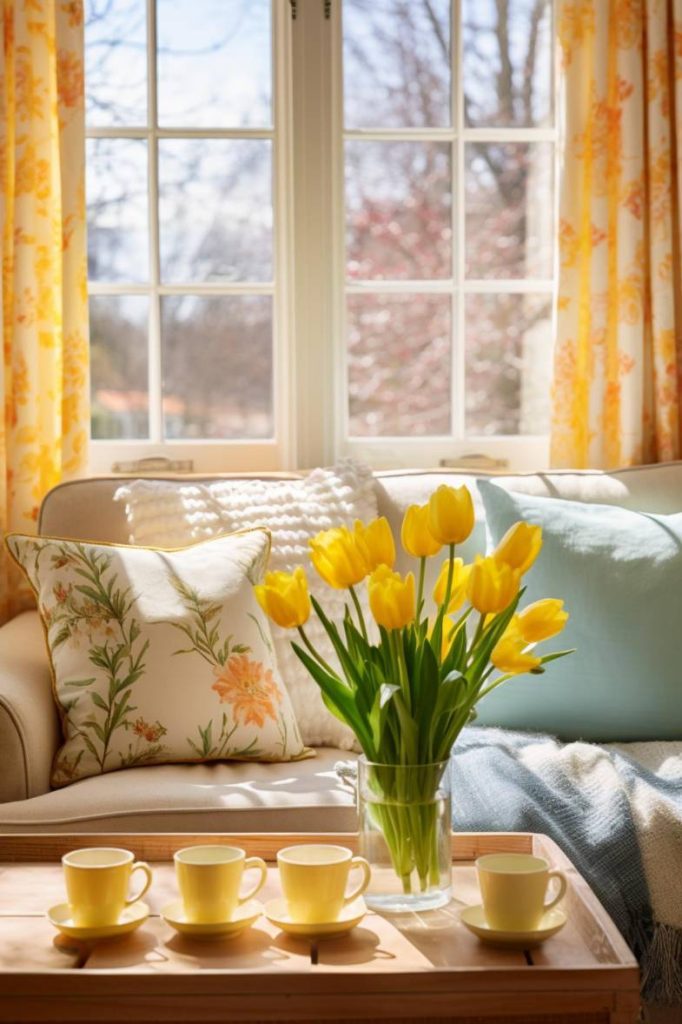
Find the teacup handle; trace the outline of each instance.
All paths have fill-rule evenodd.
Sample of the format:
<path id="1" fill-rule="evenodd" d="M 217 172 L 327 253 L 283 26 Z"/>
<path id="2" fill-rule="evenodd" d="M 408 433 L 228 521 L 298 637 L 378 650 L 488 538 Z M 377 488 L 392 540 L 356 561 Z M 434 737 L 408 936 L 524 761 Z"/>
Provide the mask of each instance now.
<path id="1" fill-rule="evenodd" d="M 243 871 L 246 871 L 252 868 L 258 868 L 260 871 L 260 877 L 256 883 L 248 893 L 238 898 L 238 905 L 242 905 L 255 897 L 255 896 L 263 887 L 267 879 L 267 866 L 264 860 L 258 857 L 250 857 L 245 859 Z"/>
<path id="2" fill-rule="evenodd" d="M 359 885 L 349 894 L 344 897 L 344 906 L 346 906 L 354 901 L 366 891 L 371 879 L 371 869 L 367 860 L 361 857 L 353 857 L 350 867 L 350 871 L 356 868 L 360 868 L 363 873 L 363 878 Z"/>
<path id="3" fill-rule="evenodd" d="M 546 911 L 556 906 L 565 895 L 567 888 L 567 881 L 563 872 L 556 869 L 548 871 L 548 883 L 552 878 L 556 878 L 559 882 L 559 886 L 557 894 L 548 902 L 544 903 L 544 910 Z"/>
<path id="4" fill-rule="evenodd" d="M 134 871 L 141 870 L 146 876 L 146 880 L 141 890 L 135 895 L 126 899 L 125 903 L 128 906 L 140 900 L 146 893 L 151 886 L 153 877 L 152 872 L 147 863 L 143 862 L 136 862 L 132 865 L 131 872 L 131 878 Z"/>

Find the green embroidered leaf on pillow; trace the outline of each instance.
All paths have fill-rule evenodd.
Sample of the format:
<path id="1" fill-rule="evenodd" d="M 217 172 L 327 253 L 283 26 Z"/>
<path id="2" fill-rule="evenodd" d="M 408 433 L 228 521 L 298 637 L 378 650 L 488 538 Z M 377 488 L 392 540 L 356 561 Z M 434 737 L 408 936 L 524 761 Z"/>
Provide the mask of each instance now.
<path id="1" fill-rule="evenodd" d="M 306 756 L 286 690 L 278 674 L 266 619 L 253 596 L 252 585 L 260 579 L 269 553 L 269 534 L 263 530 L 250 530 L 174 551 L 97 544 L 13 534 L 7 538 L 8 548 L 33 587 L 44 626 L 65 741 L 53 765 L 52 785 L 61 786 L 94 774 L 146 764 L 221 759 L 284 761 Z"/>

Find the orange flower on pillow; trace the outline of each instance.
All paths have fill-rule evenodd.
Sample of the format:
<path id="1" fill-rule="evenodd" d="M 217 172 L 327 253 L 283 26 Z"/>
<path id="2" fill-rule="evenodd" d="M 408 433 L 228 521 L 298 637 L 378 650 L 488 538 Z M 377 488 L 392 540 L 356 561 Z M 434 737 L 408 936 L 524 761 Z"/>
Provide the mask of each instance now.
<path id="1" fill-rule="evenodd" d="M 243 716 L 242 724 L 253 724 L 260 728 L 265 724 L 266 716 L 276 720 L 277 716 L 276 704 L 281 702 L 282 696 L 273 677 L 271 669 L 266 669 L 261 662 L 250 660 L 246 654 L 231 654 L 224 666 L 213 668 L 217 678 L 211 688 L 218 693 L 221 703 L 229 703 L 233 705 L 235 720 Z"/>

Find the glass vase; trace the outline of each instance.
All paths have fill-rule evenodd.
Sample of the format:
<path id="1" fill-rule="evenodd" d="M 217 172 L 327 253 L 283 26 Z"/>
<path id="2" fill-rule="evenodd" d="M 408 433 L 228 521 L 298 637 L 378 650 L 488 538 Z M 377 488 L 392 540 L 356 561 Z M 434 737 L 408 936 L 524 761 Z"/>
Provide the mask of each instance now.
<path id="1" fill-rule="evenodd" d="M 425 765 L 388 765 L 373 763 L 362 757 L 358 761 L 357 789 L 359 818 L 359 852 L 372 866 L 372 880 L 364 898 L 368 906 L 382 912 L 399 912 L 437 909 L 448 903 L 451 897 L 451 806 L 448 761 Z"/>

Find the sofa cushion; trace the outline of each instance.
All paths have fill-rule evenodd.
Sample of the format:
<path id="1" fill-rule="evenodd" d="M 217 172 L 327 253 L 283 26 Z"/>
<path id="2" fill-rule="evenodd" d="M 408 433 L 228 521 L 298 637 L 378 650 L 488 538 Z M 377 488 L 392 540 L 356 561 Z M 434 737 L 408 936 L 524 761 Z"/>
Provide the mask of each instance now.
<path id="1" fill-rule="evenodd" d="M 75 833 L 98 832 L 240 832 L 353 831 L 357 828 L 354 794 L 340 783 L 333 769 L 337 760 L 349 757 L 347 752 L 331 748 L 320 748 L 313 759 L 283 764 L 228 763 L 152 766 L 83 779 L 66 788 L 30 799 L 0 805 L 0 833 L 43 832 Z"/>
<path id="2" fill-rule="evenodd" d="M 561 639 L 561 647 L 577 649 L 573 655 L 548 666 L 547 674 L 510 680 L 479 704 L 478 723 L 553 733 L 564 739 L 617 740 L 682 740 L 682 679 L 680 669 L 680 609 L 682 605 L 682 514 L 664 516 L 601 505 L 521 495 L 506 491 L 488 481 L 480 481 L 492 543 L 496 545 L 510 526 L 520 519 L 537 524 L 543 529 L 543 551 L 524 579 L 527 589 L 522 601 L 524 605 L 544 597 L 562 597 L 571 616 Z"/>
<path id="3" fill-rule="evenodd" d="M 343 459 L 337 466 L 316 469 L 303 479 L 290 481 L 256 480 L 243 481 L 236 488 L 231 481 L 218 479 L 206 482 L 192 481 L 138 480 L 124 484 L 114 496 L 114 501 L 125 504 L 130 543 L 174 547 L 235 530 L 263 526 L 271 532 L 272 544 L 269 565 L 271 571 L 292 572 L 298 565 L 306 568 L 310 593 L 319 600 L 332 620 L 342 621 L 348 595 L 325 585 L 310 565 L 309 539 L 334 525 L 352 526 L 357 519 L 367 522 L 378 515 L 373 478 L 370 467 Z M 271 627 L 277 662 L 287 686 L 304 742 L 310 746 L 327 745 L 354 749 L 356 739 L 349 728 L 325 708 L 319 688 L 291 647 L 292 632 L 273 623 Z M 334 665 L 337 656 L 323 626 L 316 616 L 311 616 L 306 627 L 309 640 L 326 660 Z M 359 594 L 368 616 L 364 587 Z"/>
<path id="4" fill-rule="evenodd" d="M 503 488 L 521 493 L 579 501 L 621 506 L 625 508 L 664 514 L 682 511 L 682 460 L 665 464 L 629 468 L 609 473 L 598 471 L 562 471 L 491 476 L 491 480 Z M 385 516 L 398 537 L 404 512 L 410 504 L 424 504 L 436 487 L 443 483 L 458 486 L 465 484 L 472 493 L 476 517 L 476 525 L 468 540 L 457 548 L 457 555 L 470 562 L 475 554 L 486 550 L 485 509 L 478 489 L 477 478 L 486 478 L 484 473 L 475 477 L 450 470 L 434 470 L 400 470 L 375 473 L 379 515 Z M 426 593 L 431 594 L 441 562 L 438 558 L 429 560 L 427 566 Z M 400 548 L 396 568 L 403 572 L 413 567 L 408 556 Z"/>
<path id="5" fill-rule="evenodd" d="M 87 543 L 13 534 L 6 539 L 9 550 L 26 574 L 36 594 L 44 624 L 65 742 L 55 758 L 51 785 L 61 787 L 86 776 L 139 765 L 224 759 L 286 761 L 309 754 L 302 743 L 288 695 L 277 670 L 267 621 L 256 600 L 252 587 L 261 577 L 271 548 L 268 532 L 257 528 L 174 551 Z"/>

